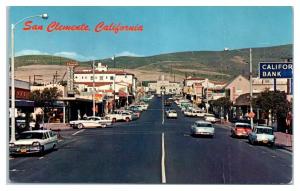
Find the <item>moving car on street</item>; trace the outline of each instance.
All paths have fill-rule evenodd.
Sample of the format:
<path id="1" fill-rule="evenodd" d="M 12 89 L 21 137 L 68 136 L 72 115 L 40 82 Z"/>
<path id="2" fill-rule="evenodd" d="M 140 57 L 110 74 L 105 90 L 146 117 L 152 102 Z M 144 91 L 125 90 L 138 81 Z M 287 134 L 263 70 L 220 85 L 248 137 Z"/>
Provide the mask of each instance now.
<path id="1" fill-rule="evenodd" d="M 248 137 L 248 136 L 251 132 L 252 131 L 251 126 L 250 124 L 246 123 L 235 123 L 234 127 L 231 130 L 231 137 Z"/>
<path id="2" fill-rule="evenodd" d="M 39 153 L 43 153 L 48 150 L 53 150 L 57 147 L 58 143 L 58 138 L 56 134 L 53 131 L 49 130 L 34 130 L 32 131 L 26 131 L 20 134 L 16 141 L 14 142 L 9 144 L 9 148 L 10 154 L 20 154 Z"/>
<path id="3" fill-rule="evenodd" d="M 141 107 L 142 111 L 144 111 L 148 109 L 149 105 L 149 104 L 142 102 L 135 104 L 137 107 Z"/>
<path id="4" fill-rule="evenodd" d="M 273 129 L 271 127 L 265 126 L 255 126 L 252 132 L 249 134 L 248 139 L 250 143 L 254 145 L 254 144 L 258 143 L 269 144 L 271 146 L 273 146 L 275 142 L 275 137 L 273 133 Z"/>
<path id="5" fill-rule="evenodd" d="M 166 113 L 167 118 L 177 118 L 177 114 L 176 110 L 167 110 Z"/>
<path id="6" fill-rule="evenodd" d="M 203 120 L 199 120 L 195 122 L 191 127 L 191 134 L 194 135 L 204 135 L 213 137 L 214 135 L 214 127 L 213 127 L 211 122 L 201 121 Z"/>

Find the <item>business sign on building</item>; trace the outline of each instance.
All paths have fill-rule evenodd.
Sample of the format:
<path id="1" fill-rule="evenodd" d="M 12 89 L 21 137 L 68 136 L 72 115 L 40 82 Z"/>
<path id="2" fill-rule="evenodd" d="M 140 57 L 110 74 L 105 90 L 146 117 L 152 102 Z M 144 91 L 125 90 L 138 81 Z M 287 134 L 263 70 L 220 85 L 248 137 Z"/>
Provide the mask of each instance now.
<path id="1" fill-rule="evenodd" d="M 289 62 L 262 62 L 260 63 L 259 64 L 259 77 L 262 78 L 293 78 L 293 63 Z"/>

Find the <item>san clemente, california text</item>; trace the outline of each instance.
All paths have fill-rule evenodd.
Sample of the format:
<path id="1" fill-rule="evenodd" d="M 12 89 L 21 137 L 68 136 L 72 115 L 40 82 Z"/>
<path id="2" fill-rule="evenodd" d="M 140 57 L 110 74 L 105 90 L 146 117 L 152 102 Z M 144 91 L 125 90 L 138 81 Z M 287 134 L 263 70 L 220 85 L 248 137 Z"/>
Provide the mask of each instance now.
<path id="1" fill-rule="evenodd" d="M 33 24 L 33 21 L 28 21 L 24 23 L 23 31 L 40 31 L 45 30 L 48 32 L 54 32 L 73 31 L 86 32 L 90 32 L 90 28 L 89 25 L 85 24 L 75 25 L 64 25 L 59 22 L 55 21 L 51 22 L 45 29 L 43 25 L 39 25 Z M 115 23 L 106 24 L 103 20 L 94 27 L 93 31 L 96 32 L 111 32 L 116 34 L 120 32 L 142 32 L 144 28 L 143 25 L 138 24 L 136 25 L 123 25 L 120 23 L 117 24 Z"/>

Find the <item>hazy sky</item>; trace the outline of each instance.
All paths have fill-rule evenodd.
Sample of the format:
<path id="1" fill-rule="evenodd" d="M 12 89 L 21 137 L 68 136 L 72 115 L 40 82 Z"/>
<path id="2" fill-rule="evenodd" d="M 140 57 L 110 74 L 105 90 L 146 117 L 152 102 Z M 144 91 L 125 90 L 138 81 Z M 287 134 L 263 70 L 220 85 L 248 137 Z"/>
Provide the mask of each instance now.
<path id="1" fill-rule="evenodd" d="M 206 50 L 222 50 L 226 47 L 231 49 L 280 45 L 293 43 L 293 9 L 290 7 L 9 7 L 9 23 L 14 23 L 23 18 L 32 15 L 44 13 L 48 13 L 49 17 L 46 21 L 39 18 L 30 19 L 33 23 L 44 27 L 42 31 L 23 31 L 24 23 L 21 23 L 17 26 L 15 34 L 15 45 L 16 55 L 35 54 L 46 54 L 59 55 L 82 60 L 111 57 L 117 55 L 147 56 L 152 55 L 171 52 Z M 97 33 L 93 31 L 95 26 L 102 21 L 106 24 L 110 25 L 112 23 L 124 25 L 143 25 L 143 32 L 120 32 L 116 34 L 112 32 L 101 32 Z M 77 25 L 86 24 L 90 27 L 90 32 L 47 32 L 46 28 L 53 21 L 59 22 L 63 25 Z"/>

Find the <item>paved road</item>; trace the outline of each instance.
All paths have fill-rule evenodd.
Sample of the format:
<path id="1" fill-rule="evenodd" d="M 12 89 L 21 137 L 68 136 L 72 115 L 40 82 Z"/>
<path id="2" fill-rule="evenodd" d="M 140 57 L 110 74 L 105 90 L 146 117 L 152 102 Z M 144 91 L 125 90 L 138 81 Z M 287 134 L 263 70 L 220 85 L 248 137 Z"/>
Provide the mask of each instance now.
<path id="1" fill-rule="evenodd" d="M 151 102 L 149 110 L 143 113 L 139 120 L 128 123 L 116 123 L 113 128 L 99 129 L 72 130 L 61 132 L 63 139 L 60 143 L 58 150 L 41 156 L 24 156 L 9 159 L 9 177 L 12 182 L 21 183 L 25 182 L 52 183 L 151 183 L 210 184 L 288 184 L 292 179 L 292 154 L 279 149 L 262 146 L 253 146 L 243 139 L 234 139 L 229 136 L 229 129 L 221 125 L 216 125 L 216 135 L 213 139 L 209 138 L 194 138 L 189 135 L 189 127 L 197 119 L 184 117 L 179 111 L 179 119 L 162 119 L 162 109 L 161 98 L 156 98 Z"/>

